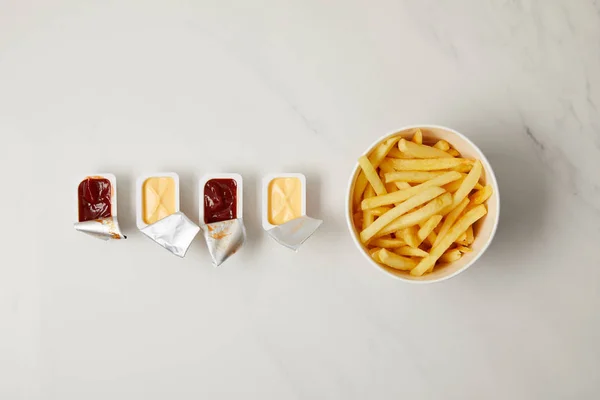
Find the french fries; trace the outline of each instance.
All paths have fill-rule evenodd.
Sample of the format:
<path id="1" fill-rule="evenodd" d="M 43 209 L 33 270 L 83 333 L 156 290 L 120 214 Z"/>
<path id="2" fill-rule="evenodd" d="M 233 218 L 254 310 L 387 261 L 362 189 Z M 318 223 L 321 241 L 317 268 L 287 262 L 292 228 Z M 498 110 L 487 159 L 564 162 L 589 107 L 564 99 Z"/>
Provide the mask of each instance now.
<path id="1" fill-rule="evenodd" d="M 387 191 L 378 174 L 375 169 L 366 156 L 361 156 L 358 161 L 368 181 L 371 185 L 377 194 L 377 195 L 387 194 Z"/>
<path id="2" fill-rule="evenodd" d="M 370 154 L 359 158 L 360 171 L 354 183 L 354 190 L 351 197 L 352 219 L 361 241 L 374 261 L 395 270 L 397 274 L 403 273 L 418 276 L 431 272 L 438 266 L 457 261 L 462 257 L 472 257 L 472 245 L 476 239 L 477 227 L 475 223 L 487 214 L 486 202 L 493 194 L 492 185 L 485 185 L 483 166 L 480 161 L 464 158 L 445 140 L 431 140 L 426 131 L 418 129 L 408 134 L 410 138 L 402 138 L 399 134 L 380 143 Z"/>
<path id="3" fill-rule="evenodd" d="M 439 140 L 433 147 L 437 149 L 444 151 L 448 152 L 446 151 L 450 150 L 450 146 L 448 142 L 444 140 Z"/>
<path id="4" fill-rule="evenodd" d="M 425 159 L 434 158 L 452 158 L 452 156 L 446 152 L 437 148 L 411 142 L 405 140 L 405 139 L 401 139 L 398 143 L 399 150 L 413 158 Z"/>
<path id="5" fill-rule="evenodd" d="M 395 145 L 399 139 L 399 137 L 393 137 L 380 144 L 372 153 L 369 157 L 369 161 L 374 168 L 377 168 L 385 158 L 389 152 Z M 353 204 L 359 204 L 362 196 L 368 184 L 368 180 L 362 171 L 358 176 L 355 185 L 353 196 Z"/>
<path id="6" fill-rule="evenodd" d="M 479 205 L 460 218 L 456 223 L 437 245 L 432 248 L 427 257 L 423 258 L 415 268 L 410 270 L 410 274 L 414 276 L 420 276 L 431 267 L 435 265 L 436 262 L 460 235 L 471 225 L 484 216 L 488 212 L 484 205 Z"/>
<path id="7" fill-rule="evenodd" d="M 387 194 L 366 199 L 361 202 L 361 209 L 366 210 L 381 206 L 398 203 L 418 194 L 423 192 L 428 188 L 437 186 L 441 186 L 458 179 L 461 177 L 460 173 L 453 170 L 442 175 L 423 183 L 405 190 L 402 190 Z"/>
<path id="8" fill-rule="evenodd" d="M 432 158 L 430 159 L 391 159 L 391 163 L 394 169 L 401 171 L 423 171 L 446 170 L 456 168 L 462 165 L 471 165 L 474 161 L 470 159 L 456 158 Z"/>
<path id="9" fill-rule="evenodd" d="M 370 225 L 359 234 L 363 243 L 367 242 L 381 230 L 393 221 L 412 209 L 426 202 L 431 200 L 445 192 L 444 190 L 438 187 L 431 187 L 398 205 L 378 218 Z M 397 228 L 379 236 L 381 236 L 399 229 Z"/>
<path id="10" fill-rule="evenodd" d="M 436 177 L 444 174 L 444 171 L 397 171 L 385 173 L 385 179 L 386 183 L 393 182 L 422 183 L 425 182 Z M 392 171 L 394 166 L 388 164 Z"/>
<path id="11" fill-rule="evenodd" d="M 385 249 L 381 249 L 377 254 L 382 263 L 392 268 L 396 269 L 409 271 L 417 265 L 416 261 L 409 258 L 398 255 Z"/>

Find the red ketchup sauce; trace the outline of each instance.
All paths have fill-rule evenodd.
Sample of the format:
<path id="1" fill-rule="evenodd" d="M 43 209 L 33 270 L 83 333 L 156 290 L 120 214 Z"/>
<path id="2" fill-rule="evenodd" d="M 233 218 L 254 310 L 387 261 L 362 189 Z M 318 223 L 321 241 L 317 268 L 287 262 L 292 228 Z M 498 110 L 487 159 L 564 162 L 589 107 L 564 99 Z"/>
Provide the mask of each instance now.
<path id="1" fill-rule="evenodd" d="M 204 222 L 208 224 L 211 223 L 229 220 L 237 218 L 237 185 L 235 179 L 211 179 L 205 184 L 204 191 Z"/>
<path id="2" fill-rule="evenodd" d="M 104 178 L 96 178 L 88 177 L 79 184 L 78 191 L 78 197 L 79 219 L 80 222 L 110 217 L 112 216 L 111 207 L 111 185 L 109 180 Z"/>

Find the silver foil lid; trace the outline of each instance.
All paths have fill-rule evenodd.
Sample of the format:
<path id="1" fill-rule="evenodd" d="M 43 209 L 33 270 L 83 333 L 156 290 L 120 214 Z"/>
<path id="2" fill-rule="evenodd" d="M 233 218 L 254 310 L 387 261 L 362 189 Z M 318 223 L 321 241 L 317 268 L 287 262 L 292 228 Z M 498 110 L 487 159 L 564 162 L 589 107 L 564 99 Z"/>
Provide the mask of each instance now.
<path id="1" fill-rule="evenodd" d="M 202 228 L 207 245 L 215 266 L 219 266 L 232 255 L 236 253 L 241 248 L 245 241 L 246 235 L 243 218 L 202 225 Z"/>
<path id="2" fill-rule="evenodd" d="M 155 242 L 177 256 L 183 258 L 196 235 L 201 229 L 181 212 L 177 212 L 166 217 L 142 229 L 141 232 Z"/>
<path id="3" fill-rule="evenodd" d="M 275 227 L 267 231 L 270 236 L 279 243 L 295 251 L 311 236 L 314 234 L 323 221 L 306 216 L 302 216 L 281 225 Z"/>
<path id="4" fill-rule="evenodd" d="M 126 237 L 120 230 L 116 217 L 106 218 L 75 223 L 74 226 L 76 230 L 97 238 L 102 240 L 119 239 L 126 239 Z"/>

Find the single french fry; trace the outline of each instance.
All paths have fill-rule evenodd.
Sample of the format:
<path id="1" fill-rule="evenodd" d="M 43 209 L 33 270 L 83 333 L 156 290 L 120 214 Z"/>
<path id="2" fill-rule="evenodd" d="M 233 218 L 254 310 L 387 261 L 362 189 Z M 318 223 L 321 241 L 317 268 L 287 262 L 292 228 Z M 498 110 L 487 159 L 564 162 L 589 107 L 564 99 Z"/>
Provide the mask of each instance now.
<path id="1" fill-rule="evenodd" d="M 363 200 L 360 207 L 364 210 L 372 208 L 398 203 L 403 201 L 422 192 L 431 187 L 437 187 L 443 185 L 460 178 L 460 173 L 454 171 L 450 171 L 445 174 L 418 185 L 405 190 L 402 190 L 387 194 Z"/>
<path id="2" fill-rule="evenodd" d="M 373 167 L 376 169 L 385 158 L 389 151 L 393 148 L 395 148 L 395 145 L 400 138 L 401 137 L 394 137 L 387 140 L 383 143 L 378 146 L 369 156 L 369 160 Z M 356 207 L 360 202 L 365 189 L 368 183 L 367 176 L 361 171 L 358 176 L 354 186 L 353 199 L 353 205 Z"/>
<path id="3" fill-rule="evenodd" d="M 362 230 L 366 229 L 369 226 L 374 222 L 374 214 L 369 210 L 365 210 L 367 211 L 363 211 L 362 226 Z M 370 198 L 375 196 L 375 194 L 374 190 L 370 184 L 366 189 L 364 194 L 366 198 Z"/>
<path id="4" fill-rule="evenodd" d="M 398 248 L 406 245 L 406 244 L 403 240 L 398 238 L 394 239 L 390 238 L 378 238 L 370 242 L 370 245 L 375 246 L 382 248 L 387 248 L 389 249 L 394 248 Z"/>
<path id="5" fill-rule="evenodd" d="M 434 147 L 432 147 L 407 141 L 405 139 L 401 139 L 398 143 L 398 147 L 400 151 L 414 158 L 424 159 L 447 158 L 452 158 L 452 156 L 445 152 Z"/>
<path id="6" fill-rule="evenodd" d="M 460 187 L 464 179 L 464 177 L 460 179 L 449 183 L 443 186 L 443 188 L 447 191 L 451 193 L 455 193 Z"/>
<path id="7" fill-rule="evenodd" d="M 469 199 L 465 198 L 462 202 L 449 213 L 447 214 L 438 234 L 437 241 L 433 243 L 433 247 L 435 247 L 450 229 L 463 212 L 469 203 Z"/>
<path id="8" fill-rule="evenodd" d="M 448 250 L 442 254 L 442 255 L 439 259 L 440 262 L 444 263 L 448 263 L 456 261 L 462 257 L 462 253 L 457 249 L 450 249 L 452 250 Z"/>
<path id="9" fill-rule="evenodd" d="M 488 212 L 484 205 L 479 205 L 461 217 L 450 229 L 438 244 L 432 248 L 428 256 L 423 258 L 415 268 L 411 270 L 410 274 L 414 276 L 420 276 L 432 266 L 434 266 L 436 262 L 452 244 L 468 227 L 481 218 Z"/>
<path id="10" fill-rule="evenodd" d="M 384 185 L 386 189 L 387 193 L 391 193 L 399 190 L 397 186 L 393 183 L 386 183 Z"/>
<path id="11" fill-rule="evenodd" d="M 369 251 L 369 252 L 371 256 L 376 262 L 381 263 L 381 261 L 379 257 L 379 250 L 380 252 L 381 248 L 375 248 L 370 250 Z"/>
<path id="12" fill-rule="evenodd" d="M 456 249 L 463 253 L 473 252 L 472 251 L 472 249 L 468 247 L 461 245 L 460 245 L 456 247 Z"/>
<path id="13" fill-rule="evenodd" d="M 482 172 L 482 166 L 480 161 L 476 160 L 471 171 L 469 173 L 464 179 L 459 189 L 454 193 L 453 198 L 452 208 L 456 208 L 468 195 L 473 189 L 475 185 L 479 180 Z"/>
<path id="14" fill-rule="evenodd" d="M 405 182 L 394 182 L 394 183 L 397 187 L 399 190 L 403 190 L 410 189 L 411 187 L 411 185 L 409 183 Z"/>
<path id="15" fill-rule="evenodd" d="M 404 256 L 421 257 L 425 257 L 429 254 L 427 252 L 418 248 L 414 248 L 409 246 L 403 246 L 394 250 L 393 252 L 399 255 Z"/>
<path id="16" fill-rule="evenodd" d="M 446 173 L 445 171 L 395 171 L 390 163 L 386 163 L 391 169 L 391 170 L 396 172 L 386 172 L 384 178 L 386 183 L 393 182 L 398 182 L 398 181 L 410 183 L 422 183 L 430 180 L 434 178 L 442 175 Z"/>
<path id="17" fill-rule="evenodd" d="M 421 144 L 423 143 L 423 136 L 421 130 L 417 128 L 417 129 L 412 138 L 412 142 L 414 143 Z"/>
<path id="18" fill-rule="evenodd" d="M 419 223 L 428 219 L 432 216 L 439 213 L 444 208 L 451 204 L 452 200 L 452 195 L 448 193 L 443 193 L 443 194 L 416 210 L 401 216 L 397 218 L 392 222 L 387 225 L 377 233 L 378 237 L 406 228 L 410 226 L 419 224 Z"/>
<path id="19" fill-rule="evenodd" d="M 402 238 L 406 244 L 413 248 L 418 248 L 421 242 L 418 238 L 417 235 L 418 229 L 416 225 L 413 226 L 405 228 L 402 232 Z"/>
<path id="20" fill-rule="evenodd" d="M 467 245 L 471 245 L 474 241 L 474 236 L 473 227 L 471 224 L 466 231 L 467 235 L 467 237 L 466 241 Z"/>
<path id="21" fill-rule="evenodd" d="M 450 149 L 450 146 L 448 142 L 444 140 L 439 140 L 433 147 L 446 152 Z"/>
<path id="22" fill-rule="evenodd" d="M 481 190 L 485 188 L 480 184 L 480 183 L 476 183 L 474 187 L 475 190 Z M 492 194 L 491 192 L 490 195 Z"/>
<path id="23" fill-rule="evenodd" d="M 467 173 L 470 172 L 473 166 L 471 165 L 473 164 L 462 164 L 452 168 L 450 169 L 456 171 L 463 173 Z"/>
<path id="24" fill-rule="evenodd" d="M 387 193 L 386 189 L 375 169 L 366 156 L 361 156 L 358 161 L 368 181 L 378 195 L 382 195 Z"/>
<path id="25" fill-rule="evenodd" d="M 412 209 L 433 199 L 434 199 L 444 193 L 444 190 L 438 187 L 431 187 L 399 204 L 392 209 L 381 216 L 374 222 L 361 231 L 360 236 L 363 243 L 367 242 L 386 226 L 396 219 Z M 391 233 L 399 229 L 393 229 L 386 233 Z"/>
<path id="26" fill-rule="evenodd" d="M 486 185 L 486 186 L 476 192 L 475 193 L 471 198 L 471 200 L 472 204 L 476 205 L 483 204 L 492 194 L 493 190 L 491 185 Z"/>
<path id="27" fill-rule="evenodd" d="M 417 265 L 416 261 L 409 258 L 398 255 L 385 249 L 381 249 L 378 253 L 378 255 L 382 263 L 392 268 L 400 270 L 410 270 Z"/>
<path id="28" fill-rule="evenodd" d="M 417 234 L 417 236 L 421 242 L 427 238 L 433 233 L 435 236 L 434 228 L 439 224 L 442 219 L 442 215 L 434 215 L 428 219 L 424 224 L 422 224 Z M 430 244 L 433 245 L 433 242 Z"/>
<path id="29" fill-rule="evenodd" d="M 458 158 L 433 158 L 431 159 L 390 159 L 393 168 L 399 171 L 428 171 L 452 169 L 462 165 L 471 165 L 474 161 L 470 159 Z"/>
<path id="30" fill-rule="evenodd" d="M 447 149 L 447 153 L 454 157 L 460 157 L 460 154 L 456 149 L 452 148 L 448 150 Z"/>
<path id="31" fill-rule="evenodd" d="M 379 207 L 368 210 L 375 216 L 380 216 L 384 214 L 386 212 L 392 209 L 392 207 L 391 207 L 381 206 L 383 207 Z"/>
<path id="32" fill-rule="evenodd" d="M 390 157 L 404 159 L 408 159 L 412 157 L 400 151 L 397 147 L 393 147 L 389 152 L 387 156 Z"/>
<path id="33" fill-rule="evenodd" d="M 428 235 L 426 240 L 428 241 L 431 247 L 432 247 L 434 242 L 436 241 L 437 237 L 437 233 L 434 231 Z"/>

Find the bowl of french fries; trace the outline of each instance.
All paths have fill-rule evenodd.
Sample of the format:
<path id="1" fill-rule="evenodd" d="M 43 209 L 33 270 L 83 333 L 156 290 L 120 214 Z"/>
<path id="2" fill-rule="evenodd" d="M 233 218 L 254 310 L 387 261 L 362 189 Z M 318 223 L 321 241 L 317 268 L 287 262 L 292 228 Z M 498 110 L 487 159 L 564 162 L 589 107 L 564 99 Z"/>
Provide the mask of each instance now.
<path id="1" fill-rule="evenodd" d="M 346 209 L 347 220 L 352 238 L 360 251 L 372 265 L 392 276 L 413 283 L 433 283 L 453 277 L 475 263 L 488 247 L 494 236 L 499 221 L 499 196 L 497 182 L 491 167 L 481 150 L 465 136 L 454 130 L 439 126 L 411 126 L 387 135 L 375 142 L 360 158 L 350 177 Z"/>

